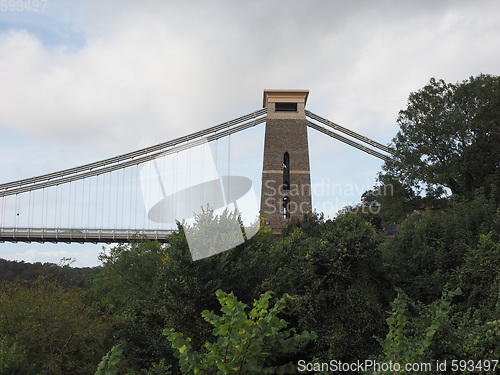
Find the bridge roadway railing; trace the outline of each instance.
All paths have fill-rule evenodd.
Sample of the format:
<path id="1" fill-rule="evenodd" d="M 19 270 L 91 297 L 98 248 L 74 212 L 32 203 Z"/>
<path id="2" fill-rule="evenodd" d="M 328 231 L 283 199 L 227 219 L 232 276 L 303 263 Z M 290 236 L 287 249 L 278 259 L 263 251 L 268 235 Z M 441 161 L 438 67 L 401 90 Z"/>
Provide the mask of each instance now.
<path id="1" fill-rule="evenodd" d="M 0 229 L 0 242 L 52 242 L 81 243 L 128 243 L 140 240 L 146 238 L 150 240 L 155 240 L 164 243 L 168 242 L 168 236 L 176 231 L 173 230 L 153 230 L 131 229 L 75 229 L 53 228 L 8 228 L 4 227 Z"/>

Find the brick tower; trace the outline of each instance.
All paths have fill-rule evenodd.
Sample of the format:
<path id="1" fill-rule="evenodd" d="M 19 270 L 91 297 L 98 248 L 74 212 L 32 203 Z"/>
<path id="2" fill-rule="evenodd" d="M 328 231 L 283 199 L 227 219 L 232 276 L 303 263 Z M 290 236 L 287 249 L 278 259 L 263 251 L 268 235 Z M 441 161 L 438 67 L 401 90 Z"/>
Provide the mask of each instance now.
<path id="1" fill-rule="evenodd" d="M 263 106 L 268 108 L 266 123 L 263 163 L 261 206 L 261 216 L 265 217 L 265 224 L 271 227 L 274 234 L 279 234 L 292 217 L 302 218 L 303 214 L 312 212 L 310 174 L 307 131 L 307 121 L 305 115 L 305 106 L 309 90 L 264 90 Z"/>

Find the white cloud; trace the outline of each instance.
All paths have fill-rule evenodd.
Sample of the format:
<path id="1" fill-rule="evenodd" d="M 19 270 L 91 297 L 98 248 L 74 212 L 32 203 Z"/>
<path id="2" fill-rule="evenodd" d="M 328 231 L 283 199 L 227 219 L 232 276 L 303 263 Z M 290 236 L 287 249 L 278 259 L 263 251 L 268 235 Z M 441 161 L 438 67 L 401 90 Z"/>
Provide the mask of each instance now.
<path id="1" fill-rule="evenodd" d="M 0 123 L 17 130 L 64 140 L 74 138 L 91 145 L 123 150 L 144 146 L 212 125 L 243 113 L 232 110 L 243 107 L 247 111 L 258 108 L 262 89 L 270 87 L 298 87 L 311 89 L 311 101 L 325 97 L 328 105 L 325 116 L 341 120 L 361 130 L 371 127 L 367 122 L 374 117 L 381 126 L 394 128 L 394 120 L 409 91 L 418 88 L 433 75 L 444 75 L 453 80 L 475 72 L 469 67 L 483 55 L 488 59 L 492 48 L 485 48 L 478 36 L 490 38 L 499 34 L 498 16 L 486 9 L 472 11 L 469 7 L 441 7 L 435 10 L 424 3 L 421 7 L 405 6 L 394 8 L 393 4 L 349 6 L 342 2 L 317 2 L 315 6 L 306 6 L 302 3 L 277 2 L 272 6 L 260 2 L 235 6 L 228 2 L 214 3 L 199 2 L 186 4 L 154 1 L 138 6 L 136 2 L 121 2 L 120 6 L 93 2 L 78 5 L 82 14 L 75 17 L 79 29 L 85 30 L 86 44 L 76 51 L 66 48 L 46 47 L 27 30 L 12 30 L 0 36 L 0 49 L 5 52 L 0 59 L 0 100 L 5 104 L 0 110 Z M 487 1 L 488 7 L 499 7 Z"/>

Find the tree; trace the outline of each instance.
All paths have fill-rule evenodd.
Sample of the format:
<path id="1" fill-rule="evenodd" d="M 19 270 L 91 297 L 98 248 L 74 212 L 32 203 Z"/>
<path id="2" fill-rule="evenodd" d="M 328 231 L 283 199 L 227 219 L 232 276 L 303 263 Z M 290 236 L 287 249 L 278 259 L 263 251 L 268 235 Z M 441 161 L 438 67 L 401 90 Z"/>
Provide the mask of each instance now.
<path id="1" fill-rule="evenodd" d="M 384 169 L 388 174 L 398 177 L 403 183 L 414 188 L 425 184 L 428 196 L 441 196 L 444 192 L 443 187 L 450 189 L 453 194 L 467 195 L 480 187 L 488 189 L 499 182 L 500 146 L 500 77 L 482 74 L 454 84 L 432 78 L 428 85 L 416 92 L 410 94 L 407 109 L 400 111 L 397 121 L 400 129 L 392 143 L 398 154 L 399 163 L 386 162 Z"/>
<path id="2" fill-rule="evenodd" d="M 324 361 L 334 358 L 343 362 L 355 361 L 359 358 L 367 357 L 379 346 L 373 336 L 382 334 L 384 319 L 384 312 L 393 296 L 381 263 L 378 247 L 383 236 L 370 224 L 359 215 L 349 213 L 322 223 L 309 235 L 299 226 L 291 233 L 279 241 L 271 253 L 269 262 L 275 265 L 275 270 L 263 284 L 264 288 L 273 290 L 280 294 L 288 293 L 296 300 L 287 314 L 287 320 L 297 325 L 298 329 L 313 331 L 318 334 L 318 338 L 307 352 L 300 353 L 296 360 L 315 357 Z"/>
<path id="3" fill-rule="evenodd" d="M 218 301 L 214 294 L 216 290 L 221 289 L 235 292 L 243 302 L 247 303 L 258 297 L 262 280 L 269 274 L 271 265 L 267 260 L 268 249 L 274 240 L 272 234 L 262 229 L 249 240 L 233 249 L 219 253 L 217 247 L 213 248 L 215 255 L 193 261 L 185 231 L 185 227 L 179 224 L 178 231 L 169 236 L 167 245 L 146 241 L 115 247 L 100 255 L 102 265 L 92 281 L 93 290 L 101 303 L 111 310 L 117 330 L 116 335 L 124 354 L 124 364 L 131 370 L 148 368 L 162 359 L 173 362 L 173 352 L 161 333 L 165 327 L 176 329 L 191 337 L 196 350 L 211 336 L 210 328 L 200 315 L 204 309 L 215 310 L 218 306 Z M 231 213 L 224 213 L 221 217 L 215 216 L 213 210 L 207 210 L 197 216 L 195 225 L 189 229 L 191 237 L 204 238 L 211 244 L 210 236 L 215 237 L 214 226 L 227 218 Z"/>
<path id="4" fill-rule="evenodd" d="M 1 356 L 16 360 L 25 358 L 34 369 L 36 374 L 92 374 L 95 370 L 95 366 L 101 356 L 105 353 L 108 342 L 110 326 L 106 316 L 100 316 L 98 310 L 89 295 L 85 291 L 74 288 L 67 290 L 56 282 L 41 276 L 32 283 L 24 282 L 5 282 L 0 285 L 0 340 L 5 348 L 0 350 L 4 352 Z M 26 375 L 30 373 L 25 366 L 22 373 Z"/>
<path id="5" fill-rule="evenodd" d="M 166 349 L 165 341 L 161 335 L 161 330 L 164 326 L 165 320 L 162 302 L 155 298 L 157 286 L 156 282 L 159 270 L 165 255 L 166 247 L 158 242 L 138 239 L 134 242 L 113 247 L 99 255 L 102 265 L 91 281 L 92 288 L 100 303 L 112 312 L 113 320 L 116 330 L 115 335 L 122 346 L 120 347 L 124 352 L 127 366 L 133 368 L 146 368 L 160 356 Z"/>
<path id="6" fill-rule="evenodd" d="M 218 289 L 232 291 L 245 303 L 249 303 L 259 296 L 261 282 L 272 272 L 273 265 L 269 260 L 269 252 L 275 239 L 265 227 L 249 240 L 233 249 L 196 261 L 192 260 L 184 230 L 180 227 L 179 232 L 171 235 L 169 239 L 170 243 L 156 279 L 157 291 L 156 299 L 161 302 L 162 308 L 165 312 L 166 323 L 168 327 L 181 331 L 192 338 L 196 351 L 212 335 L 210 330 L 201 316 L 203 309 L 215 310 L 219 304 L 214 294 Z M 202 220 L 210 220 L 209 217 Z"/>
<path id="7" fill-rule="evenodd" d="M 131 306 L 131 301 L 138 302 L 150 298 L 154 286 L 153 282 L 164 255 L 165 248 L 158 242 L 138 239 L 130 244 L 123 244 L 112 247 L 98 255 L 99 259 L 102 263 L 100 269 L 91 279 L 92 289 L 104 304 L 114 312 L 121 312 Z"/>

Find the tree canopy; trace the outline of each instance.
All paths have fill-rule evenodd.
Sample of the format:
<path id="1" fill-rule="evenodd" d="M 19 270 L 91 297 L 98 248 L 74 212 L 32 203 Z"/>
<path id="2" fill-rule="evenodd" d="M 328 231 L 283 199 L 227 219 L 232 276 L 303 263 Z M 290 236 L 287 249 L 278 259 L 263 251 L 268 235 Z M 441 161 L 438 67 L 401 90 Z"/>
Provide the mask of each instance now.
<path id="1" fill-rule="evenodd" d="M 429 83 L 421 89 L 410 94 L 406 109 L 400 111 L 397 121 L 400 129 L 392 143 L 398 155 L 399 163 L 387 162 L 384 168 L 387 173 L 396 177 L 406 184 L 413 187 L 425 185 L 428 194 L 438 196 L 444 192 L 443 187 L 451 189 L 452 194 L 466 195 L 481 187 L 488 189 L 499 182 L 500 116 L 500 77 L 483 74 L 457 83 L 450 83 L 432 78 Z"/>

